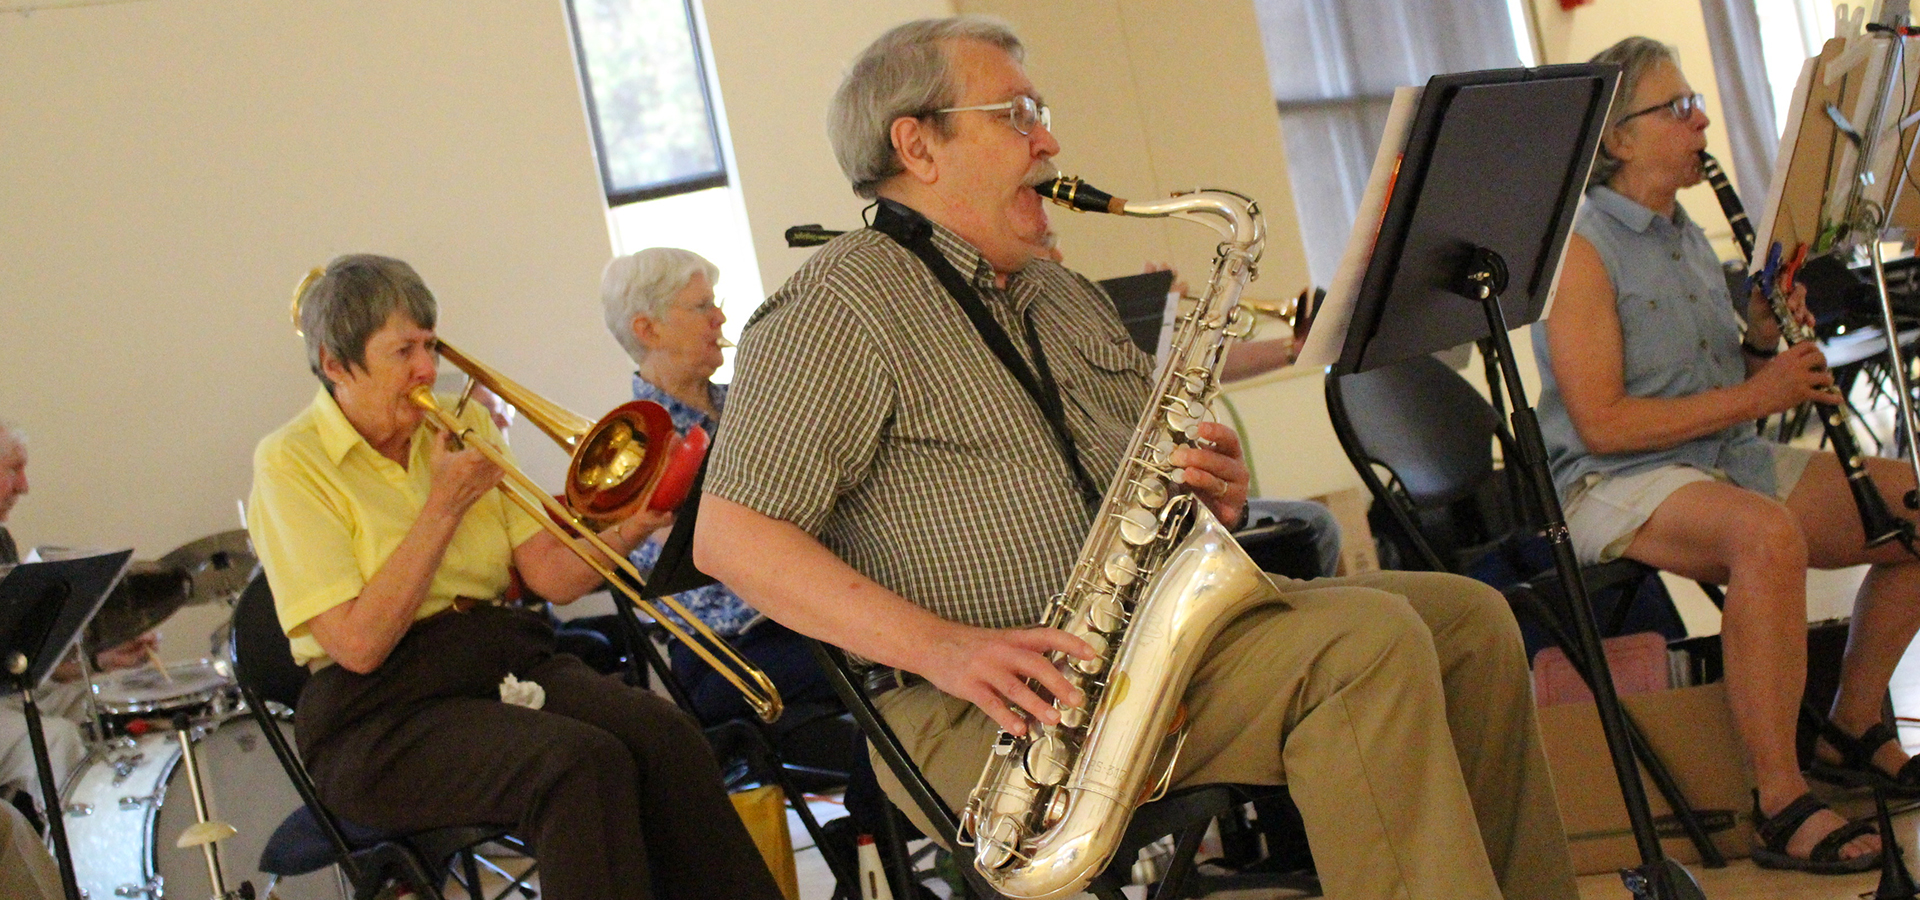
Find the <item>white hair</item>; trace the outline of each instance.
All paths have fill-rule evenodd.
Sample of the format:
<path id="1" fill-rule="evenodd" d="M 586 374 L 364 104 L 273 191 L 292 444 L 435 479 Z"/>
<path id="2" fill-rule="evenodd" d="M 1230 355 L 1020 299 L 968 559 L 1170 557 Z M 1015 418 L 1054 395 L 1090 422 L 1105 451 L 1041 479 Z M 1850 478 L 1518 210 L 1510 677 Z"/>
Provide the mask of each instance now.
<path id="1" fill-rule="evenodd" d="M 951 136 L 946 117 L 933 111 L 958 104 L 959 85 L 954 85 L 946 43 L 961 40 L 981 41 L 1005 51 L 1016 61 L 1024 60 L 1024 46 L 1008 25 L 995 19 L 977 15 L 912 21 L 893 28 L 874 41 L 856 59 L 831 101 L 827 129 L 837 161 L 858 196 L 869 199 L 876 197 L 880 184 L 903 170 L 891 141 L 891 125 L 897 118 L 934 116 L 932 126 L 941 137 Z"/>
<path id="2" fill-rule="evenodd" d="M 606 327 L 637 365 L 649 352 L 633 333 L 632 322 L 637 317 L 662 318 L 669 299 L 688 284 L 695 274 L 704 274 L 710 287 L 718 282 L 719 268 L 696 252 L 678 248 L 656 247 L 613 258 L 604 269 L 601 282 L 601 298 Z"/>

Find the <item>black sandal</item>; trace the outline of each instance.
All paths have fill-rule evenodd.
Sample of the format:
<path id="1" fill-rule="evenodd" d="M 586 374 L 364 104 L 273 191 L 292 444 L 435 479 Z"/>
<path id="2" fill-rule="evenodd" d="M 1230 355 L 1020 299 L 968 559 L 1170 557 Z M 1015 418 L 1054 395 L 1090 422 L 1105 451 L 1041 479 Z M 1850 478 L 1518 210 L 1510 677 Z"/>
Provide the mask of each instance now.
<path id="1" fill-rule="evenodd" d="M 1752 851 L 1751 857 L 1758 866 L 1769 869 L 1787 869 L 1819 874 L 1847 874 L 1861 872 L 1880 865 L 1881 855 L 1878 851 L 1849 859 L 1840 856 L 1840 850 L 1847 843 L 1861 836 L 1878 833 L 1874 823 L 1867 819 L 1850 821 L 1834 830 L 1818 842 L 1807 857 L 1792 856 L 1787 850 L 1790 839 L 1808 819 L 1828 806 L 1809 793 L 1802 794 L 1770 819 L 1761 810 L 1757 789 L 1754 793 L 1753 818 L 1761 845 Z"/>
<path id="2" fill-rule="evenodd" d="M 1824 716 L 1815 718 L 1821 738 L 1842 754 L 1842 760 L 1836 763 L 1822 760 L 1816 752 L 1807 773 L 1826 782 L 1847 787 L 1879 787 L 1890 796 L 1907 799 L 1920 797 L 1920 757 L 1910 757 L 1897 773 L 1890 774 L 1873 763 L 1873 758 L 1882 745 L 1897 740 L 1896 731 L 1882 722 L 1877 722 L 1857 738 L 1850 736 Z"/>

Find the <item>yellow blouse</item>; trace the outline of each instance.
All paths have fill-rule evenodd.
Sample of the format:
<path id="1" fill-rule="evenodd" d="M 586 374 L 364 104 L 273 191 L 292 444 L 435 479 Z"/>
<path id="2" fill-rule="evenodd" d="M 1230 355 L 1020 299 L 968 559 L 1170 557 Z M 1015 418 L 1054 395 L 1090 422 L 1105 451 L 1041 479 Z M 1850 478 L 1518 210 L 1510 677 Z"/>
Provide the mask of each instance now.
<path id="1" fill-rule="evenodd" d="M 429 495 L 432 475 L 430 459 L 432 432 L 424 423 L 413 436 L 405 469 L 376 452 L 350 423 L 324 387 L 305 411 L 260 442 L 254 455 L 254 479 L 248 507 L 248 524 L 253 546 L 273 589 L 280 623 L 290 638 L 293 657 L 298 663 L 331 662 L 306 626 L 313 617 L 357 596 L 411 528 Z M 450 607 L 457 596 L 485 599 L 501 596 L 508 587 L 512 549 L 541 529 L 538 522 L 495 490 L 471 506 L 455 533 L 415 620 L 423 619 Z M 513 459 L 483 407 L 470 403 L 460 420 Z"/>

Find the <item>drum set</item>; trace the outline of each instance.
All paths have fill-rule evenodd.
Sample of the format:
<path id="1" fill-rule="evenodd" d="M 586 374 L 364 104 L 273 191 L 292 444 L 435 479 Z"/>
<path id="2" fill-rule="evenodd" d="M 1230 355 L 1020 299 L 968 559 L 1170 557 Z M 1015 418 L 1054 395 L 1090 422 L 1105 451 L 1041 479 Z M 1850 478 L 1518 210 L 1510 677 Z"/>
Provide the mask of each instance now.
<path id="1" fill-rule="evenodd" d="M 338 876 L 327 870 L 276 882 L 257 870 L 261 854 L 277 826 L 302 803 L 252 716 L 246 714 L 228 655 L 228 623 L 210 634 L 210 655 L 196 661 L 88 674 L 85 697 L 89 754 L 62 787 L 62 811 L 77 880 L 84 897 L 213 900 L 254 897 L 254 887 L 283 900 L 343 900 L 348 895 Z M 97 649 L 117 646 L 141 636 L 186 606 L 233 604 L 258 568 L 245 531 L 230 531 L 193 541 L 150 563 L 137 563 L 88 626 L 86 645 Z M 280 724 L 291 741 L 291 722 Z"/>

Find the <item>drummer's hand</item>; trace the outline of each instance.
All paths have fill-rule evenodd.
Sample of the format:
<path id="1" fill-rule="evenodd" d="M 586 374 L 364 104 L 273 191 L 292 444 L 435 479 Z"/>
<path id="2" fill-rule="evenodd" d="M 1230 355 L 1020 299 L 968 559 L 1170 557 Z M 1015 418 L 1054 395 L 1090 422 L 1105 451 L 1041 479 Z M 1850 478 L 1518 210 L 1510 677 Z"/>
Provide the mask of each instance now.
<path id="1" fill-rule="evenodd" d="M 115 646 L 95 652 L 94 659 L 96 668 L 103 671 L 134 668 L 149 664 L 151 652 L 157 651 L 158 637 L 155 632 L 149 632 L 138 637 Z"/>
<path id="2" fill-rule="evenodd" d="M 469 443 L 458 450 L 450 448 L 450 438 L 444 433 L 436 433 L 432 439 L 430 462 L 433 476 L 427 505 L 457 518 L 462 516 L 475 502 L 500 483 L 503 477 L 503 471 Z"/>

